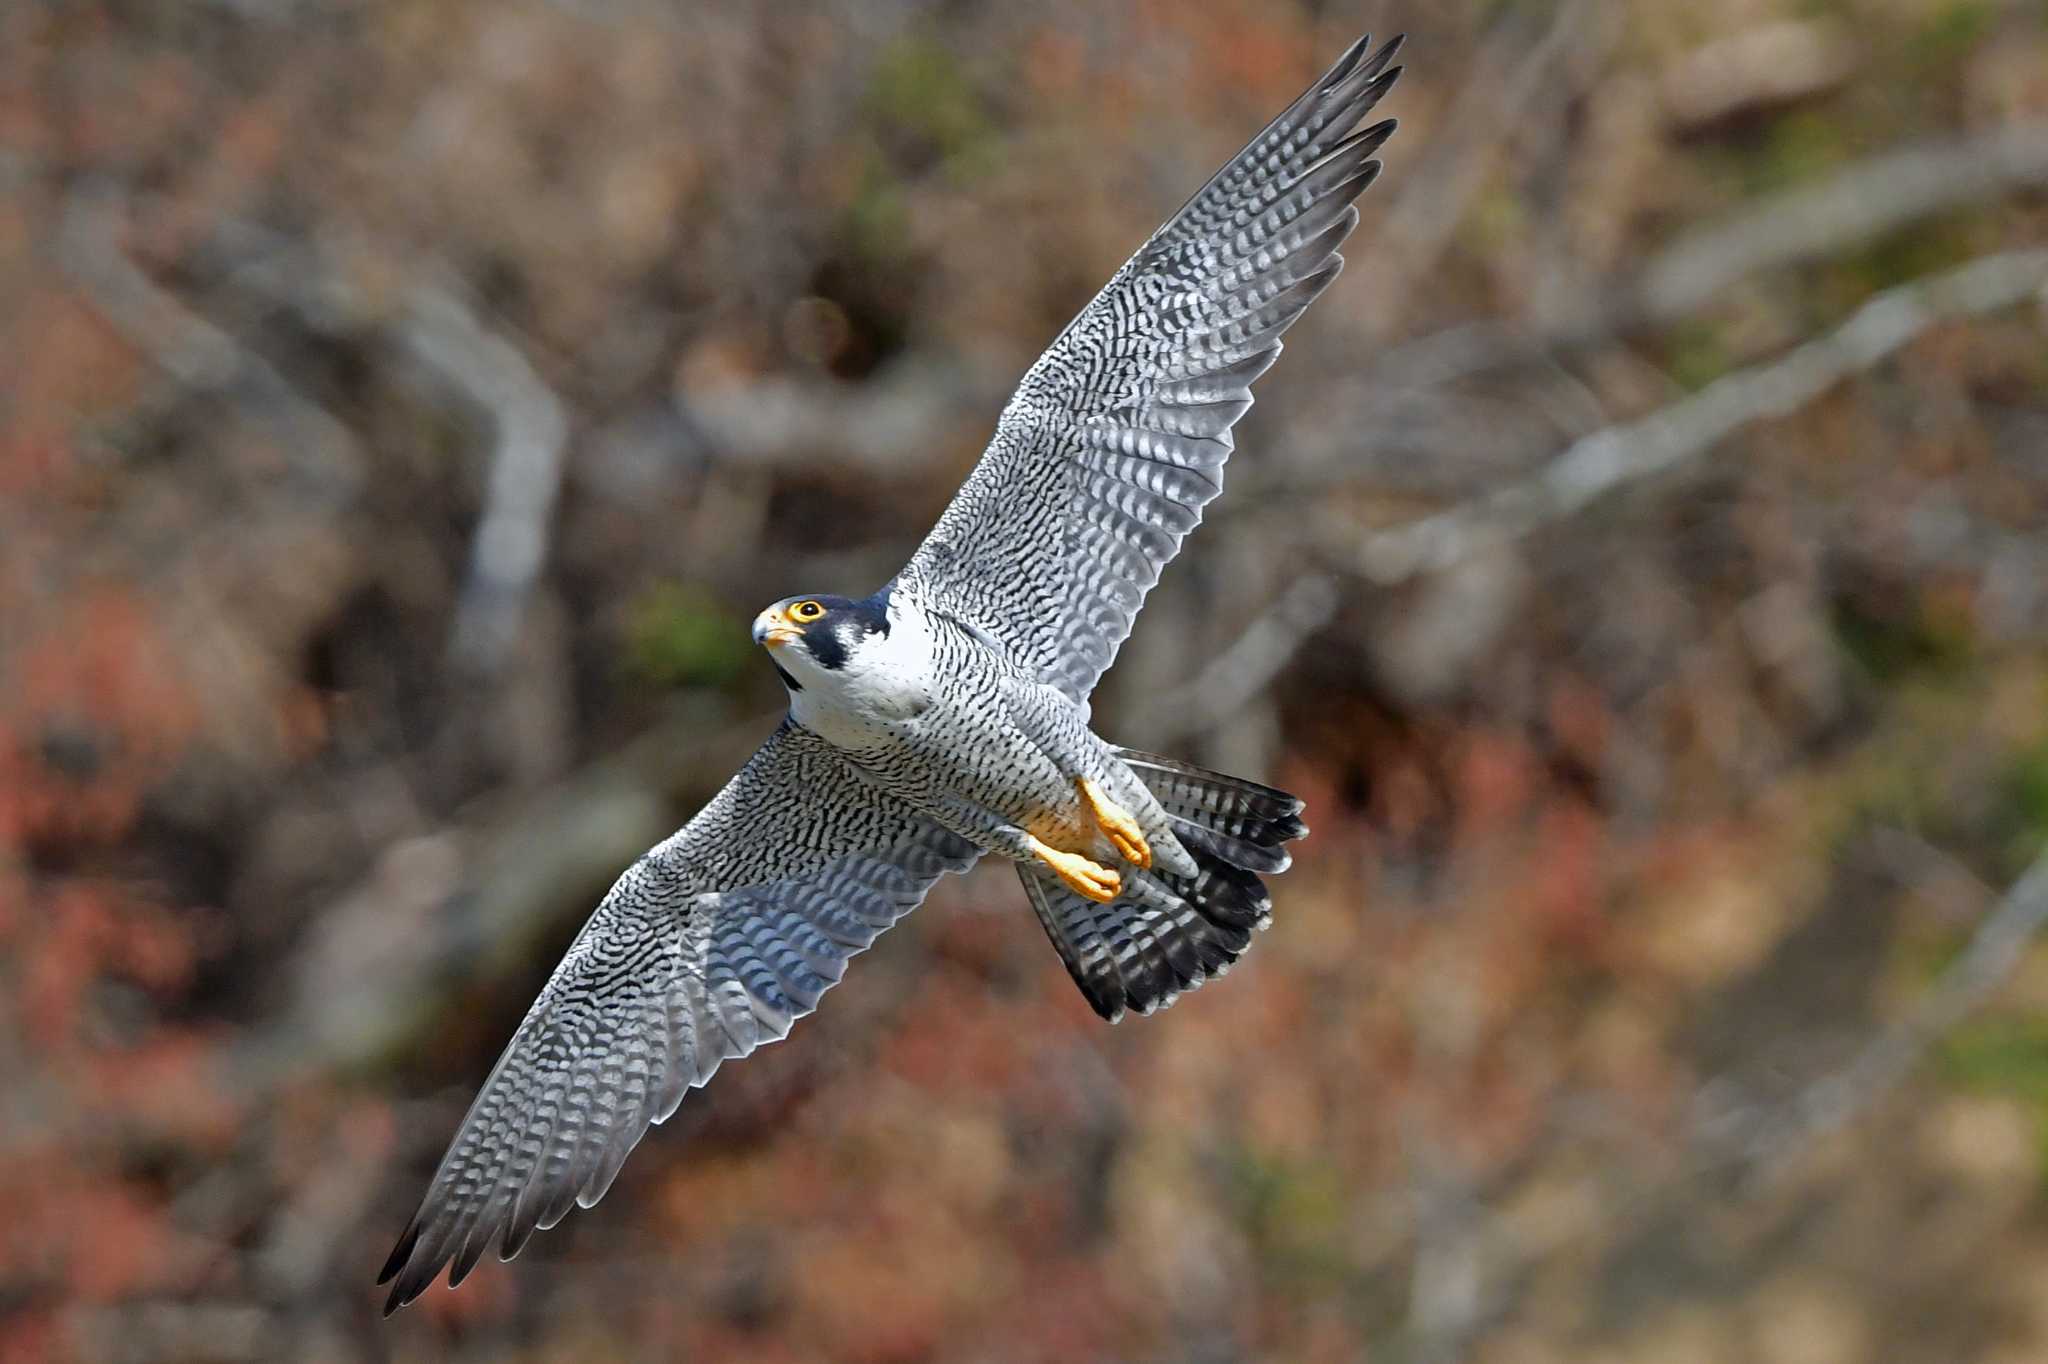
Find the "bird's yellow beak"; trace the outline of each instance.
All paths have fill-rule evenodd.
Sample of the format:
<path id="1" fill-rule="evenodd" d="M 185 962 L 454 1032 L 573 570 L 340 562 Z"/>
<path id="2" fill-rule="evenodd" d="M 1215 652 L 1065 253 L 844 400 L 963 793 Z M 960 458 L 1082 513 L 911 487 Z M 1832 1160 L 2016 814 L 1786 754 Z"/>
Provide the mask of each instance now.
<path id="1" fill-rule="evenodd" d="M 791 624 L 782 610 L 775 608 L 769 608 L 758 615 L 753 623 L 752 636 L 756 643 L 772 649 L 791 643 L 800 637 L 800 631 Z"/>

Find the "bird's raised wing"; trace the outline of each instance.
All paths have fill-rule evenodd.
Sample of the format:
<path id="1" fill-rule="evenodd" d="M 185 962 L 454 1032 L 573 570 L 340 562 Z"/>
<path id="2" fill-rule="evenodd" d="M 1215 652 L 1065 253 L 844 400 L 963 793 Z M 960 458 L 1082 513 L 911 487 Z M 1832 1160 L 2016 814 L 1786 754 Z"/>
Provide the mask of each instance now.
<path id="1" fill-rule="evenodd" d="M 1358 222 L 1354 200 L 1378 173 L 1373 155 L 1395 128 L 1392 119 L 1352 132 L 1399 75 L 1397 38 L 1368 57 L 1369 38 L 1361 41 L 1216 175 L 1124 265 L 1028 372 L 1006 408 L 990 446 L 902 575 L 942 607 L 993 636 L 1046 681 L 1083 700 L 1113 659 L 1148 591 L 1220 487 L 1234 424 L 1252 402 L 1250 385 L 1279 355 L 1282 334 L 1337 275 L 1343 260 L 1336 250 Z"/>
<path id="2" fill-rule="evenodd" d="M 574 1204 L 595 1205 L 648 1127 L 669 1117 L 688 1088 L 705 1083 L 721 1063 L 782 1037 L 840 977 L 847 961 L 922 900 L 939 875 L 971 866 L 977 850 L 856 777 L 821 739 L 786 721 L 711 804 L 619 878 L 557 968 L 475 1100 L 378 1282 L 393 1282 L 386 1313 L 416 1298 L 452 1258 L 451 1287 L 464 1278 L 492 1245 L 508 1260 L 537 1228 L 551 1227 Z"/>

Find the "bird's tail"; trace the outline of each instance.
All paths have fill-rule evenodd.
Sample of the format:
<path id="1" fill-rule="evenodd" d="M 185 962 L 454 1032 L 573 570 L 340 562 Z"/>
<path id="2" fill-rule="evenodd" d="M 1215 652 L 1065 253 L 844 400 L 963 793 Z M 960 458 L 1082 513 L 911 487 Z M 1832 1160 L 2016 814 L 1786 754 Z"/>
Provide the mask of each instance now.
<path id="1" fill-rule="evenodd" d="M 1228 968 L 1249 945 L 1251 931 L 1270 922 L 1271 901 L 1261 877 L 1286 870 L 1292 858 L 1284 845 L 1305 835 L 1301 800 L 1273 788 L 1158 755 L 1120 749 L 1116 753 L 1146 785 L 1171 819 L 1173 831 L 1196 865 L 1193 876 L 1127 869 L 1122 894 L 1108 903 L 1093 902 L 1069 890 L 1041 867 L 1019 864 L 1028 897 L 1079 988 L 1099 1015 L 1115 1023 L 1129 1007 L 1147 1015 Z"/>

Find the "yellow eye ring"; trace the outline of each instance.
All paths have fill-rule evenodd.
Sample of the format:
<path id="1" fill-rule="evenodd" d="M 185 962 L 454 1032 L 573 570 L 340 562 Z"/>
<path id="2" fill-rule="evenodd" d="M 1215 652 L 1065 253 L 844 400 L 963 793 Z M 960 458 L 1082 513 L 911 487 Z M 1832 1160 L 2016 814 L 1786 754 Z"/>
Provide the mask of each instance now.
<path id="1" fill-rule="evenodd" d="M 826 613 L 822 604 L 814 600 L 807 600 L 794 604 L 789 611 L 790 617 L 796 621 L 805 623 L 817 621 Z"/>

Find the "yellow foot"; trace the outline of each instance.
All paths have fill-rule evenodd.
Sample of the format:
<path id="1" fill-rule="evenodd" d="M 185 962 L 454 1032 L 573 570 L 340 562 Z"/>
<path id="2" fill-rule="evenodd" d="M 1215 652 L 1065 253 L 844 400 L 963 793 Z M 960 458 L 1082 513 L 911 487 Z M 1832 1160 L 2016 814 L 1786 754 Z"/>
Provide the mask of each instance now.
<path id="1" fill-rule="evenodd" d="M 1030 841 L 1033 852 L 1050 868 L 1068 888 L 1092 901 L 1104 903 L 1114 900 L 1121 888 L 1121 878 L 1118 872 L 1079 855 L 1063 852 L 1047 845 L 1034 836 Z"/>
<path id="2" fill-rule="evenodd" d="M 1076 780 L 1076 786 L 1083 802 L 1093 819 L 1121 856 L 1141 870 L 1149 870 L 1152 865 L 1151 849 L 1138 824 L 1128 813 L 1109 799 L 1091 779 L 1083 777 Z"/>

